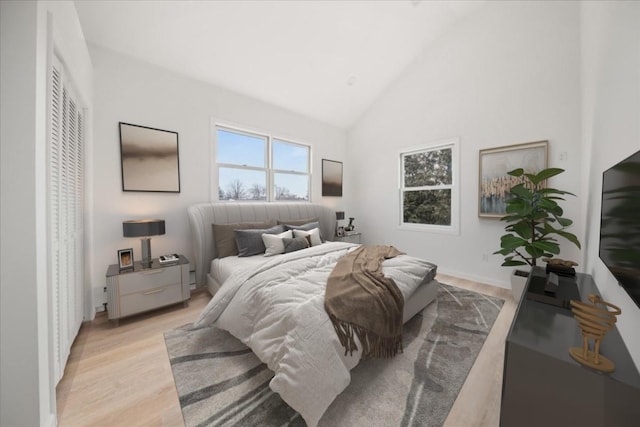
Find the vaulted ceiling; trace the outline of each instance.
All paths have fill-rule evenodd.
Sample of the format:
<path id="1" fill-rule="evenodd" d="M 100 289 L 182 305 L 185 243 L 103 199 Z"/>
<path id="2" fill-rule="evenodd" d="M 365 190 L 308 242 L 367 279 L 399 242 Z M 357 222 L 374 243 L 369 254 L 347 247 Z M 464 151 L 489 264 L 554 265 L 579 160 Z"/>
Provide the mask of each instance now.
<path id="1" fill-rule="evenodd" d="M 86 40 L 91 43 L 168 69 L 187 76 L 241 93 L 348 130 L 375 100 L 432 41 L 457 22 L 483 6 L 484 1 L 269 1 L 96 1 L 76 0 L 76 6 Z"/>

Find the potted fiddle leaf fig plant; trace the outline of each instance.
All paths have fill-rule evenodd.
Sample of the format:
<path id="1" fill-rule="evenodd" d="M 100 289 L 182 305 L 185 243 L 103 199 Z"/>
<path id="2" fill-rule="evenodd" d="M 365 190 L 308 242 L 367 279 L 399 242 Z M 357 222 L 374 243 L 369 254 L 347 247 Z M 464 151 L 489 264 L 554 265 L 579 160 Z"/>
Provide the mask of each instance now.
<path id="1" fill-rule="evenodd" d="M 558 201 L 563 200 L 565 195 L 576 196 L 569 192 L 545 186 L 546 180 L 563 172 L 561 168 L 546 168 L 535 174 L 524 173 L 522 167 L 508 172 L 510 176 L 522 178 L 523 181 L 510 189 L 510 197 L 506 202 L 506 215 L 500 219 L 508 224 L 504 227 L 506 232 L 500 239 L 500 249 L 493 253 L 504 255 L 502 266 L 527 266 L 532 267 L 537 265 L 537 260 L 542 257 L 550 258 L 561 253 L 557 238 L 561 237 L 581 248 L 580 243 L 575 235 L 565 230 L 572 225 L 573 221 L 563 216 L 564 212 Z M 516 270 L 512 276 L 524 276 L 519 285 L 514 285 L 512 280 L 512 289 L 515 297 L 518 301 L 524 288 L 528 271 L 524 275 Z"/>

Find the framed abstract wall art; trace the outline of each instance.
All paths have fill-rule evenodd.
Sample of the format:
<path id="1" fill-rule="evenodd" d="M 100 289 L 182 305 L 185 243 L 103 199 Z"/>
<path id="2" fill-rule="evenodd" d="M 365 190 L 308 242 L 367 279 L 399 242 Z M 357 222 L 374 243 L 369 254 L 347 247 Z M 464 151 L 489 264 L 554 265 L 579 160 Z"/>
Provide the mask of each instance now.
<path id="1" fill-rule="evenodd" d="M 547 167 L 548 157 L 548 141 L 533 142 L 480 150 L 479 157 L 479 198 L 478 213 L 479 217 L 499 219 L 505 215 L 506 203 L 510 196 L 511 187 L 521 182 L 521 178 L 509 176 L 507 172 L 522 167 L 526 173 L 536 173 Z"/>
<path id="2" fill-rule="evenodd" d="M 157 192 L 180 192 L 179 156 L 178 143 L 178 133 L 170 131 L 119 122 L 121 154 L 122 191 Z"/>
<path id="3" fill-rule="evenodd" d="M 335 161 L 324 159 L 322 159 L 322 196 L 327 196 L 342 197 L 342 183 L 343 175 L 342 162 Z"/>

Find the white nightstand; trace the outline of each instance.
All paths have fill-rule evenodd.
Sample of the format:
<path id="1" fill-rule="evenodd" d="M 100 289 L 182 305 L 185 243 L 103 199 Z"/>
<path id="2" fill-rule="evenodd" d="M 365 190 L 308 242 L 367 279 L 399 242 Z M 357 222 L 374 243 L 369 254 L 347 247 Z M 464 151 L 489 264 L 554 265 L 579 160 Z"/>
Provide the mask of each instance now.
<path id="1" fill-rule="evenodd" d="M 108 317 L 117 327 L 120 318 L 181 302 L 187 307 L 190 296 L 189 273 L 189 260 L 184 256 L 180 254 L 179 261 L 168 264 L 160 264 L 158 259 L 154 259 L 150 268 L 143 268 L 141 261 L 134 262 L 134 269 L 120 271 L 117 264 L 110 265 L 106 274 L 107 294 L 107 305 Z"/>
<path id="2" fill-rule="evenodd" d="M 361 244 L 361 233 L 359 232 L 346 232 L 348 233 L 343 236 L 337 236 L 333 239 L 336 241 L 339 241 L 351 243 Z"/>

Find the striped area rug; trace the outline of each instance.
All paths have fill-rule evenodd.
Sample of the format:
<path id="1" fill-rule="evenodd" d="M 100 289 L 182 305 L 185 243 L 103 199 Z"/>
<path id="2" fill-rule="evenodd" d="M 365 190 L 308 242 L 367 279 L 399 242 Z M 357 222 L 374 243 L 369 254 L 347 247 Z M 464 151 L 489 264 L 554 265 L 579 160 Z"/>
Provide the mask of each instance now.
<path id="1" fill-rule="evenodd" d="M 441 284 L 436 301 L 404 325 L 404 352 L 392 359 L 361 361 L 352 372 L 352 384 L 332 403 L 318 425 L 325 427 L 354 426 L 438 426 L 442 425 L 503 304 L 501 299 Z M 268 387 L 273 374 L 249 349 L 228 333 L 213 327 L 192 331 L 186 326 L 165 333 L 165 341 L 186 426 L 305 426 L 304 420 Z"/>

